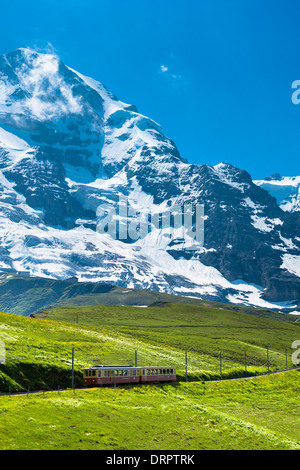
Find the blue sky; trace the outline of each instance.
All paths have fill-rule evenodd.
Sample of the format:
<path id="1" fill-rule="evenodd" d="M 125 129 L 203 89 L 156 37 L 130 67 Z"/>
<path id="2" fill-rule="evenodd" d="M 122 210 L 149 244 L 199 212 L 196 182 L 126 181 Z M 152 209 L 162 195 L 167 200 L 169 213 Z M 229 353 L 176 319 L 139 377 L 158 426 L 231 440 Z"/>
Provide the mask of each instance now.
<path id="1" fill-rule="evenodd" d="M 291 103 L 292 82 L 300 79 L 300 5 L 299 0 L 83 0 L 11 0 L 1 4 L 0 55 L 23 46 L 43 51 L 54 50 L 67 65 L 102 82 L 123 101 L 136 105 L 141 113 L 147 115 L 161 124 L 166 135 L 175 141 L 182 155 L 191 163 L 217 164 L 224 161 L 246 170 L 257 180 L 278 171 L 283 175 L 299 175 L 300 135 L 300 107 Z"/>

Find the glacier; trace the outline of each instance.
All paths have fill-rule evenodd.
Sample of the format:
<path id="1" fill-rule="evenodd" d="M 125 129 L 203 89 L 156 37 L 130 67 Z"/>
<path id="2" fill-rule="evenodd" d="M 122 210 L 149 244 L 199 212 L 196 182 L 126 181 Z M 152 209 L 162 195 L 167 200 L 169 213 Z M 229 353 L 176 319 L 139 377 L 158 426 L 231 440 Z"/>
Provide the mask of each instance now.
<path id="1" fill-rule="evenodd" d="M 75 276 L 81 281 L 108 283 L 131 288 L 146 288 L 186 296 L 295 312 L 300 303 L 300 275 L 298 267 L 300 243 L 300 213 L 295 204 L 282 206 L 261 182 L 253 181 L 247 172 L 224 162 L 216 166 L 190 164 L 180 154 L 174 142 L 166 136 L 158 123 L 138 112 L 136 106 L 122 102 L 102 84 L 63 64 L 57 56 L 22 48 L 0 57 L 0 272 L 30 271 L 31 276 L 64 279 Z M 97 231 L 97 209 L 103 205 L 114 206 L 121 197 L 126 197 L 133 212 L 146 218 L 149 211 L 162 215 L 167 207 L 202 204 L 205 208 L 205 245 L 191 251 L 184 226 L 179 230 L 153 227 L 146 236 L 125 241 Z M 132 219 L 126 217 L 118 223 L 128 224 Z"/>

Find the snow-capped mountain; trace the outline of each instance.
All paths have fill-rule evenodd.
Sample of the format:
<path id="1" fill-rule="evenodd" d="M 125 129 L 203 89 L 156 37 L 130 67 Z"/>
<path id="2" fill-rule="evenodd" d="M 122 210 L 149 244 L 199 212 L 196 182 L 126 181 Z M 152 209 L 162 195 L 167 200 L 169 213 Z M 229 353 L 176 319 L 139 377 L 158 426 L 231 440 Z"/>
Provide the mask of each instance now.
<path id="1" fill-rule="evenodd" d="M 83 281 L 112 283 L 128 287 L 147 288 L 188 296 L 273 308 L 295 310 L 300 302 L 300 212 L 285 212 L 268 192 L 254 183 L 247 172 L 222 163 L 214 167 L 206 165 L 192 165 L 180 156 L 175 144 L 164 135 L 160 125 L 138 112 L 137 107 L 121 102 L 100 83 L 67 67 L 54 55 L 42 54 L 26 49 L 19 49 L 0 58 L 0 270 L 30 271 L 32 275 L 60 279 L 76 276 Z M 194 207 L 204 206 L 204 244 L 194 244 L 196 225 Z M 173 224 L 164 224 L 163 216 L 170 208 L 175 209 Z M 179 221 L 180 208 L 186 208 L 191 225 Z M 99 229 L 110 211 L 109 232 Z M 112 212 L 120 201 L 126 201 L 126 211 Z M 128 237 L 121 236 L 125 226 Z"/>
<path id="2" fill-rule="evenodd" d="M 285 211 L 291 212 L 300 211 L 300 176 L 292 177 L 283 177 L 279 176 L 277 179 L 271 178 L 264 180 L 258 180 L 254 182 L 264 189 L 268 191 L 271 195 L 275 197 L 280 207 Z"/>

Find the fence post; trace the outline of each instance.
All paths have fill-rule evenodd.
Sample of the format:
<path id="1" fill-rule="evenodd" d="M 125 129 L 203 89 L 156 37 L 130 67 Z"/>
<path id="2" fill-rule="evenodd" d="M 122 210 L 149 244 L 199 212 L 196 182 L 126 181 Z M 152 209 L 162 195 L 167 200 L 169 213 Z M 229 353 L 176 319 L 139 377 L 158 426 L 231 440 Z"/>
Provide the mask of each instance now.
<path id="1" fill-rule="evenodd" d="M 188 381 L 188 369 L 187 371 L 188 367 L 188 361 L 187 352 L 185 352 L 185 368 L 186 382 Z"/>
<path id="2" fill-rule="evenodd" d="M 72 348 L 72 388 L 74 391 L 74 348 Z"/>

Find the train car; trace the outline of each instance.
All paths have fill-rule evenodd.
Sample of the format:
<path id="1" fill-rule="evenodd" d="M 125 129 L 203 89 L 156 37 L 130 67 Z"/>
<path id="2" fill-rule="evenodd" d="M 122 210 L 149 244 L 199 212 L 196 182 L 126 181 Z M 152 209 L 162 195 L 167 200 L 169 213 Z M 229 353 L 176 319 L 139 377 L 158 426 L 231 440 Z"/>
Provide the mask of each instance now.
<path id="1" fill-rule="evenodd" d="M 105 365 L 95 366 L 83 370 L 83 385 L 89 387 L 93 386 L 95 387 L 105 385 L 143 383 L 176 382 L 176 369 L 172 367 L 140 367 L 126 366 Z"/>

